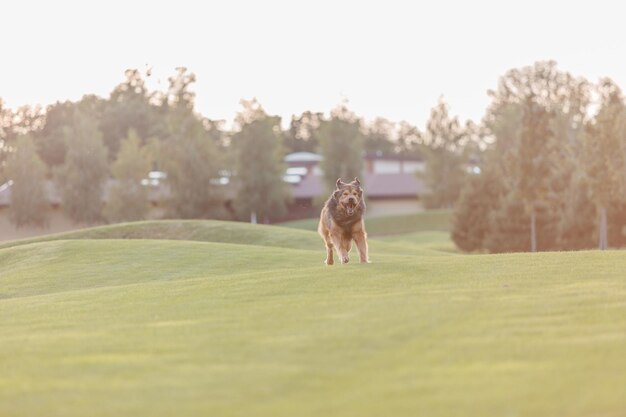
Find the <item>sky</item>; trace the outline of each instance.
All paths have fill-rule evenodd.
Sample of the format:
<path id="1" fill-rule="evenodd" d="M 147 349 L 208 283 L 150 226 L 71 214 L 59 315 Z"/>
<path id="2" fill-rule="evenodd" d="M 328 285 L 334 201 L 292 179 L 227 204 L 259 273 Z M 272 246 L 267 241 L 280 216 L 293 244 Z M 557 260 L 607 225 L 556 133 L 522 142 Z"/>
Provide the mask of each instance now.
<path id="1" fill-rule="evenodd" d="M 550 59 L 558 62 L 560 68 L 593 81 L 608 75 L 626 89 L 626 31 L 623 8 L 618 1 L 504 1 L 316 0 L 140 1 L 67 1 L 4 0 L 0 12 L 0 96 L 9 107 L 30 104 L 48 105 L 59 100 L 77 100 L 86 93 L 106 97 L 123 78 L 125 68 L 153 69 L 148 83 L 151 88 L 165 89 L 177 66 L 185 66 L 196 75 L 196 108 L 204 117 L 233 121 L 241 99 L 257 98 L 268 113 L 282 116 L 284 122 L 306 110 L 327 112 L 345 99 L 353 111 L 369 120 L 378 116 L 422 126 L 441 95 L 449 103 L 451 111 L 462 119 L 480 120 L 489 102 L 486 90 L 496 88 L 498 80 L 507 70 Z"/>

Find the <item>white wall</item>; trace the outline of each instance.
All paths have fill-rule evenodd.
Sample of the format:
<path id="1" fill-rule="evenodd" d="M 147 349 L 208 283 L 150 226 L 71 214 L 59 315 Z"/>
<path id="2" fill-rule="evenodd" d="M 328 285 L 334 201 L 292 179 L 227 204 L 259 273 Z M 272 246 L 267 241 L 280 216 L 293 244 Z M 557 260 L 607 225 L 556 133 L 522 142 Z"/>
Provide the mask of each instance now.
<path id="1" fill-rule="evenodd" d="M 400 161 L 378 160 L 373 161 L 373 174 L 385 174 L 400 173 Z"/>
<path id="2" fill-rule="evenodd" d="M 403 164 L 404 164 L 404 168 L 403 168 L 405 173 L 409 173 L 424 172 L 425 168 L 425 164 L 424 162 L 416 161 L 404 161 Z"/>
<path id="3" fill-rule="evenodd" d="M 392 215 L 407 214 L 415 213 L 423 211 L 424 209 L 420 201 L 416 198 L 414 199 L 396 199 L 374 200 L 369 200 L 367 203 L 367 212 L 366 217 L 376 217 Z"/>

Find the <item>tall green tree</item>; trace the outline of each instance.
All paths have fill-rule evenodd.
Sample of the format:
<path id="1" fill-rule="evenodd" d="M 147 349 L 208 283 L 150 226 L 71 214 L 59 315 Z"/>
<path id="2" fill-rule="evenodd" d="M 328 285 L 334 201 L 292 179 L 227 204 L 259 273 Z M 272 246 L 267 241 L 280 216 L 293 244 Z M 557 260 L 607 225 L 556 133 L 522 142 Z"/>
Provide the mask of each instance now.
<path id="1" fill-rule="evenodd" d="M 363 136 L 361 126 L 361 120 L 343 104 L 331 111 L 331 117 L 321 123 L 319 131 L 320 150 L 323 157 L 321 167 L 324 173 L 324 180 L 328 190 L 334 190 L 338 178 L 351 179 L 362 175 L 363 163 Z"/>
<path id="2" fill-rule="evenodd" d="M 422 137 L 417 127 L 405 121 L 402 121 L 398 124 L 396 141 L 394 149 L 394 153 L 406 156 L 423 157 L 425 152 L 424 151 L 425 147 L 422 142 Z"/>
<path id="3" fill-rule="evenodd" d="M 289 186 L 283 179 L 286 167 L 283 161 L 285 152 L 281 141 L 280 118 L 275 116 L 268 116 L 256 100 L 242 101 L 243 111 L 238 115 L 236 120 L 240 130 L 234 134 L 232 141 L 236 157 L 235 174 L 237 193 L 234 202 L 235 207 L 241 216 L 250 216 L 251 221 L 255 222 L 257 218 L 267 222 L 273 218 L 278 218 L 286 213 L 286 206 L 290 199 L 290 191 Z"/>
<path id="4" fill-rule="evenodd" d="M 151 167 L 151 157 L 148 152 L 148 148 L 141 145 L 141 140 L 135 131 L 131 129 L 126 137 L 122 142 L 117 158 L 110 168 L 115 181 L 110 188 L 108 198 L 105 204 L 104 211 L 105 218 L 110 222 L 132 221 L 144 219 L 148 213 L 150 206 L 148 191 L 141 181 L 147 177 Z"/>
<path id="5" fill-rule="evenodd" d="M 33 134 L 40 156 L 45 163 L 51 168 L 60 167 L 64 162 L 67 150 L 65 140 L 65 131 L 68 126 L 72 126 L 74 122 L 74 113 L 79 112 L 88 117 L 96 121 L 99 131 L 103 113 L 107 101 L 94 95 L 84 95 L 80 101 L 74 102 L 68 101 L 55 103 L 47 107 L 44 120 L 41 129 L 36 130 Z"/>
<path id="6" fill-rule="evenodd" d="M 419 174 L 424 180 L 429 191 L 424 200 L 426 207 L 431 208 L 453 208 L 459 197 L 467 174 L 467 155 L 464 148 L 466 135 L 457 118 L 450 116 L 448 106 L 444 100 L 440 99 L 439 103 L 432 110 L 424 132 L 422 136 L 427 158 L 426 168 L 425 172 Z"/>
<path id="7" fill-rule="evenodd" d="M 584 167 L 588 180 L 592 199 L 596 206 L 598 214 L 598 248 L 603 249 L 608 248 L 607 210 L 613 200 L 620 197 L 624 189 L 624 179 L 626 172 L 626 109 L 621 91 L 617 85 L 608 79 L 603 79 L 599 86 L 599 93 L 601 100 L 600 108 L 593 121 L 589 124 L 584 140 Z"/>
<path id="8" fill-rule="evenodd" d="M 36 134 L 35 138 L 40 155 L 43 161 L 50 167 L 55 167 L 63 164 L 67 150 L 64 131 L 66 127 L 72 124 L 73 116 L 77 104 L 69 101 L 64 102 L 58 102 L 47 107 L 45 122 L 41 131 Z"/>
<path id="9" fill-rule="evenodd" d="M 189 89 L 196 77 L 185 68 L 178 68 L 176 76 L 170 78 L 170 85 L 164 109 L 166 116 L 167 135 L 160 145 L 160 166 L 167 174 L 167 181 L 171 194 L 167 203 L 169 216 L 179 218 L 207 218 L 224 217 L 223 198 L 219 184 L 221 161 L 213 134 L 207 127 L 206 121 L 194 113 L 194 95 Z"/>
<path id="10" fill-rule="evenodd" d="M 392 138 L 396 127 L 394 123 L 382 117 L 377 117 L 372 122 L 367 124 L 364 135 L 364 150 L 368 153 L 392 154 L 394 151 L 395 145 Z"/>
<path id="11" fill-rule="evenodd" d="M 91 224 L 98 222 L 102 219 L 102 200 L 105 183 L 108 176 L 107 150 L 102 141 L 102 135 L 99 129 L 97 120 L 91 115 L 80 110 L 76 110 L 73 116 L 71 125 L 65 127 L 64 134 L 67 150 L 64 164 L 55 170 L 55 178 L 61 192 L 64 211 L 74 222 Z"/>
<path id="12" fill-rule="evenodd" d="M 499 205 L 504 189 L 499 172 L 493 164 L 477 175 L 471 175 L 466 183 L 454 212 L 452 232 L 452 239 L 461 250 L 468 252 L 480 251 L 486 249 L 486 239 L 490 232 L 492 215 Z"/>
<path id="13" fill-rule="evenodd" d="M 17 227 L 32 225 L 42 227 L 47 224 L 47 211 L 49 203 L 46 193 L 45 182 L 46 167 L 37 154 L 34 142 L 30 136 L 24 135 L 17 139 L 15 151 L 10 155 L 6 168 L 8 178 L 12 181 L 10 220 Z"/>
<path id="14" fill-rule="evenodd" d="M 41 129 L 44 120 L 45 114 L 39 106 L 22 106 L 14 110 L 7 107 L 0 98 L 0 182 L 3 182 L 4 170 L 7 161 L 16 148 L 16 143 L 19 136 L 33 133 Z"/>
<path id="15" fill-rule="evenodd" d="M 522 121 L 522 128 L 514 162 L 514 166 L 517 171 L 517 182 L 516 187 L 523 202 L 530 219 L 530 252 L 537 252 L 537 217 L 538 205 L 546 203 L 549 186 L 548 181 L 552 173 L 554 157 L 553 152 L 554 138 L 550 127 L 551 113 L 534 101 L 531 95 L 524 104 L 524 113 Z"/>
<path id="16" fill-rule="evenodd" d="M 307 111 L 298 116 L 292 116 L 289 127 L 284 133 L 284 142 L 286 153 L 299 152 L 316 152 L 319 145 L 318 132 L 323 117 L 323 113 L 318 113 Z"/>
<path id="17" fill-rule="evenodd" d="M 557 225 L 559 229 L 558 236 L 559 242 L 558 249 L 563 250 L 574 250 L 591 249 L 598 243 L 594 239 L 594 231 L 596 228 L 596 208 L 590 196 L 588 179 L 578 173 L 577 172 L 570 185 L 561 196 L 562 202 L 562 208 L 559 212 L 559 217 Z"/>
<path id="18" fill-rule="evenodd" d="M 125 73 L 125 80 L 113 89 L 103 109 L 101 128 L 103 135 L 103 140 L 109 151 L 109 157 L 112 161 L 118 153 L 120 142 L 130 129 L 134 130 L 140 138 L 156 137 L 161 138 L 165 136 L 166 130 L 163 117 L 160 117 L 159 110 L 155 105 L 151 104 L 151 100 L 154 100 L 155 93 L 150 93 L 145 85 L 145 81 L 140 71 L 136 69 L 127 69 Z"/>
<path id="19" fill-rule="evenodd" d="M 488 126 L 498 126 L 501 133 L 506 133 L 506 143 L 497 145 L 501 150 L 503 165 L 502 173 L 511 191 L 510 195 L 521 199 L 529 220 L 529 247 L 531 251 L 537 250 L 538 241 L 537 232 L 537 212 L 540 206 L 542 213 L 557 213 L 562 206 L 557 192 L 565 189 L 563 182 L 572 177 L 566 170 L 571 168 L 560 164 L 572 139 L 571 130 L 581 125 L 589 102 L 588 84 L 585 80 L 572 77 L 569 73 L 559 71 L 553 61 L 536 63 L 532 66 L 511 70 L 501 77 L 497 90 L 489 92 L 493 100 L 488 112 L 492 115 L 507 115 L 508 123 L 500 124 L 495 120 L 489 120 Z M 558 123 L 559 119 L 567 120 L 566 129 L 559 129 Z M 517 114 L 519 123 L 509 123 L 515 119 Z M 555 236 L 548 241 L 559 241 Z"/>

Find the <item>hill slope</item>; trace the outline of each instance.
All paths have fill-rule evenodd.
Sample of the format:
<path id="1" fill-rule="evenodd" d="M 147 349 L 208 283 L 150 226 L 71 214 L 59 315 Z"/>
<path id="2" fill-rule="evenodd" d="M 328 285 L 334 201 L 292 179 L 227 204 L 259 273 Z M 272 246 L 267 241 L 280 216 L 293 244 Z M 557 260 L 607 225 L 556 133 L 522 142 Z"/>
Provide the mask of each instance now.
<path id="1" fill-rule="evenodd" d="M 156 239 L 213 242 L 234 243 L 307 249 L 317 247 L 321 241 L 318 236 L 300 230 L 280 228 L 264 225 L 252 225 L 247 223 L 209 220 L 204 221 L 194 220 L 157 220 L 115 224 L 50 235 L 46 235 L 35 238 L 13 241 L 0 244 L 0 249 L 31 243 L 55 240 L 94 239 Z"/>
<path id="2" fill-rule="evenodd" d="M 315 233 L 276 228 L 267 230 L 311 242 L 311 249 L 280 247 L 275 241 L 253 244 L 173 240 L 80 239 L 33 242 L 0 249 L 0 415 L 95 416 L 194 416 L 198 415 L 265 416 L 413 416 L 418 415 L 619 416 L 626 407 L 621 389 L 626 381 L 626 288 L 623 281 L 626 259 L 622 252 L 587 252 L 467 256 L 429 250 L 424 236 L 409 236 L 411 242 L 372 242 L 374 264 L 323 267 L 323 251 Z M 135 226 L 133 233 L 155 233 L 145 224 Z M 251 227 L 251 235 L 262 229 Z"/>
<path id="3" fill-rule="evenodd" d="M 451 210 L 431 210 L 413 214 L 386 216 L 382 217 L 366 218 L 366 228 L 370 236 L 383 236 L 416 232 L 433 231 L 450 231 L 450 227 L 453 214 Z M 317 229 L 319 219 L 307 219 L 282 223 L 280 226 L 313 231 Z"/>

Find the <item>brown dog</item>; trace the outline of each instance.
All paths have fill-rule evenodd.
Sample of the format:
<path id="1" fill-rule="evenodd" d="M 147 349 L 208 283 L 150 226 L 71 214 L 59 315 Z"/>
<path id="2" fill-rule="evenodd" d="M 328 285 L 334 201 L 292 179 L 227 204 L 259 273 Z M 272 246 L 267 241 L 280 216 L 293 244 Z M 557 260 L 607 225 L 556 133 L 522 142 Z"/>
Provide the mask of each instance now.
<path id="1" fill-rule="evenodd" d="M 334 265 L 333 250 L 335 248 L 342 264 L 350 262 L 348 255 L 352 246 L 352 239 L 356 243 L 361 263 L 369 263 L 367 237 L 363 217 L 366 209 L 363 199 L 363 190 L 357 177 L 350 183 L 343 183 L 339 178 L 336 183 L 337 187 L 322 209 L 318 229 L 319 233 L 325 241 L 327 252 L 326 265 Z"/>

